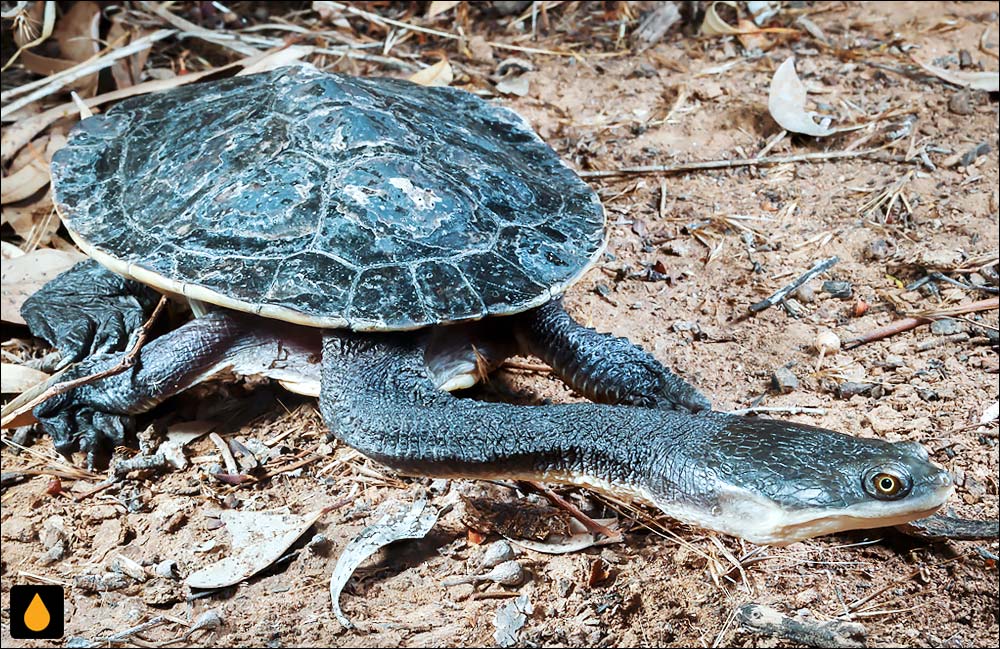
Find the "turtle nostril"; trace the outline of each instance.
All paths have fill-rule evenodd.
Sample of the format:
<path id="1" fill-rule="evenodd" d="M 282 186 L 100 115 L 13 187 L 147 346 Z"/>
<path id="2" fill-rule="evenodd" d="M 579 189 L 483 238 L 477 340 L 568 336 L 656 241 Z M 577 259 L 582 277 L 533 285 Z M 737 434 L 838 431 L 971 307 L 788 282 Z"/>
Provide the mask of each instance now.
<path id="1" fill-rule="evenodd" d="M 943 487 L 947 487 L 953 485 L 953 478 L 950 472 L 944 471 L 938 475 L 937 480 L 939 486 Z"/>

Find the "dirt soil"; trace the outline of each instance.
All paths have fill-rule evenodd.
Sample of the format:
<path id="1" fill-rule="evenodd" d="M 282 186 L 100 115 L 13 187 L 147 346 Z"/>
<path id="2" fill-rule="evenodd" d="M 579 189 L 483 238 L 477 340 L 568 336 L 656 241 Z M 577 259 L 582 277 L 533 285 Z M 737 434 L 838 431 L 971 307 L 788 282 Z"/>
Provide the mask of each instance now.
<path id="1" fill-rule="evenodd" d="M 676 173 L 587 178 L 603 199 L 611 226 L 607 255 L 565 298 L 569 310 L 582 321 L 640 343 L 727 410 L 759 406 L 783 409 L 774 416 L 869 437 L 920 442 L 957 477 L 952 511 L 976 520 L 998 518 L 997 424 L 978 425 L 998 397 L 997 310 L 975 313 L 818 358 L 813 343 L 825 331 L 845 341 L 907 315 L 992 297 L 938 280 L 911 287 L 930 272 L 996 286 L 998 239 L 998 106 L 996 96 L 958 88 L 919 72 L 907 55 L 950 69 L 997 69 L 997 2 L 792 4 L 770 22 L 798 32 L 701 39 L 676 28 L 641 54 L 628 41 L 646 4 L 550 2 L 534 42 L 506 28 L 517 16 L 497 17 L 482 8 L 460 8 L 468 29 L 490 41 L 549 49 L 575 48 L 578 58 L 484 48 L 459 49 L 455 41 L 422 34 L 397 47 L 432 62 L 446 52 L 460 86 L 489 91 L 496 62 L 511 56 L 530 62 L 525 96 L 501 95 L 498 100 L 522 113 L 560 155 L 580 171 L 755 157 L 781 129 L 768 115 L 768 86 L 775 68 L 791 54 L 818 110 L 850 123 L 876 120 L 873 125 L 821 139 L 785 135 L 766 155 L 781 156 L 895 144 L 867 157 Z M 180 637 L 194 619 L 214 609 L 223 623 L 181 641 L 201 646 L 493 646 L 497 611 L 522 594 L 532 607 L 516 642 L 530 646 L 796 646 L 741 630 L 734 613 L 745 602 L 863 624 L 869 646 L 995 646 L 998 640 L 998 549 L 996 541 L 927 543 L 885 529 L 841 534 L 768 549 L 671 522 L 644 508 L 637 523 L 631 511 L 575 488 L 558 491 L 593 516 L 621 515 L 625 542 L 557 556 L 518 549 L 529 578 L 519 587 L 487 583 L 446 586 L 445 579 L 474 572 L 497 535 L 472 532 L 461 495 L 547 511 L 540 497 L 516 486 L 400 477 L 327 438 L 314 401 L 258 382 L 216 387 L 171 400 L 142 421 L 160 430 L 196 419 L 219 421 L 216 433 L 272 449 L 264 470 L 291 467 L 264 480 L 231 487 L 209 476 L 221 460 L 216 446 L 205 437 L 189 445 L 185 470 L 139 474 L 95 492 L 103 476 L 63 475 L 61 492 L 51 487 L 51 443 L 41 437 L 25 452 L 3 447 L 3 472 L 37 468 L 42 474 L 4 488 L 2 499 L 3 646 L 46 646 L 9 637 L 10 586 L 40 580 L 67 585 L 66 635 L 99 639 L 162 615 L 167 619 L 133 639 L 154 643 Z M 236 586 L 193 600 L 183 578 L 227 554 L 231 541 L 219 512 L 281 509 L 300 514 L 332 506 L 281 562 Z M 346 630 L 332 615 L 327 584 L 337 558 L 348 542 L 390 507 L 407 505 L 422 495 L 445 512 L 427 538 L 390 545 L 361 565 L 340 600 L 358 628 Z M 529 402 L 576 400 L 555 377 L 525 362 L 501 371 L 469 397 Z M 792 296 L 795 301 L 740 320 L 751 306 L 834 254 L 840 261 Z M 406 75 L 376 62 L 325 58 L 325 67 L 350 73 Z M 788 367 L 799 383 L 785 395 L 771 389 L 771 375 Z M 121 556 L 145 566 L 145 581 L 121 577 Z M 864 207 L 885 191 L 900 196 L 889 211 Z M 451 31 L 453 17 L 425 20 L 422 11 L 413 22 Z M 381 39 L 385 33 L 355 15 L 350 26 Z M 849 283 L 851 295 L 839 298 L 823 287 L 830 280 Z M 793 22 L 804 11 L 828 43 Z M 239 2 L 233 8 L 260 23 L 268 17 Z M 94 582 L 111 574 L 122 583 L 95 590 Z M 5 336 L 27 339 L 26 329 L 5 325 Z M 398 4 L 381 3 L 372 9 L 399 16 Z"/>

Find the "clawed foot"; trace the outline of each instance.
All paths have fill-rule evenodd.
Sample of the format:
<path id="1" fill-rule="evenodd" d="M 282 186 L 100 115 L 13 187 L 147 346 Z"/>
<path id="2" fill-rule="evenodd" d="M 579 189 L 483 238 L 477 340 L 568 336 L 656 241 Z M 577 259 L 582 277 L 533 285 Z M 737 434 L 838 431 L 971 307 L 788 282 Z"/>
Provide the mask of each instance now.
<path id="1" fill-rule="evenodd" d="M 127 436 L 135 430 L 134 417 L 120 412 L 116 412 L 114 395 L 117 385 L 126 380 L 130 370 L 126 369 L 124 373 L 82 385 L 50 398 L 36 407 L 33 413 L 43 427 L 51 436 L 56 450 L 66 456 L 78 451 L 86 452 L 88 466 L 92 468 L 104 464 L 108 453 L 116 446 L 124 444 Z M 60 377 L 64 383 L 115 367 L 120 362 L 122 354 L 91 356 L 66 372 Z"/>
<path id="2" fill-rule="evenodd" d="M 21 309 L 21 314 L 33 334 L 45 340 L 61 352 L 60 368 L 95 354 L 120 352 L 125 349 L 133 332 L 139 329 L 158 299 L 158 294 L 148 287 L 113 273 L 93 260 L 87 260 L 76 265 L 50 282 L 26 300 Z"/>

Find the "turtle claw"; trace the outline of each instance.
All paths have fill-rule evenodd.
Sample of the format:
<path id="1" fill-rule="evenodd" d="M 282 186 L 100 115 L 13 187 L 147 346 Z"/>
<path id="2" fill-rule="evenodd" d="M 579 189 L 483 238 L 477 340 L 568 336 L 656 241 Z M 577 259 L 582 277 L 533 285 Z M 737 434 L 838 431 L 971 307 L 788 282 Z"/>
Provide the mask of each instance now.
<path id="1" fill-rule="evenodd" d="M 33 334 L 45 340 L 61 352 L 60 369 L 96 353 L 112 353 L 122 351 L 127 347 L 131 334 L 140 328 L 156 302 L 158 294 L 148 287 L 113 273 L 93 260 L 87 260 L 77 264 L 51 281 L 25 301 L 21 309 L 21 314 Z"/>
<path id="2" fill-rule="evenodd" d="M 45 431 L 49 433 L 58 452 L 67 457 L 77 451 L 86 452 L 88 467 L 103 466 L 111 449 L 125 443 L 126 437 L 135 430 L 134 416 L 113 411 L 113 406 L 106 403 L 113 391 L 107 382 L 118 380 L 128 380 L 128 371 L 119 375 L 105 378 L 94 383 L 82 385 L 52 397 L 35 407 L 33 414 Z M 118 363 L 120 354 L 93 356 L 67 370 L 61 377 L 63 381 L 70 381 L 101 371 Z"/>
<path id="3" fill-rule="evenodd" d="M 105 412 L 84 406 L 75 407 L 46 416 L 35 413 L 44 428 L 52 437 L 56 450 L 64 456 L 68 457 L 77 450 L 86 453 L 88 468 L 93 469 L 105 465 L 111 449 L 125 443 L 126 436 L 134 430 L 134 417 Z"/>

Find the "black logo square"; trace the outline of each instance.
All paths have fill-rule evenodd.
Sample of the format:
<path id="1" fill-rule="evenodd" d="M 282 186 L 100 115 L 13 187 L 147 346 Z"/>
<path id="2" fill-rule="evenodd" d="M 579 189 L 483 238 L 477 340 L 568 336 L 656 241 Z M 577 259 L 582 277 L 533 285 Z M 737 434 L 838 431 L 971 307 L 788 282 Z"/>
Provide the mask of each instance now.
<path id="1" fill-rule="evenodd" d="M 10 633 L 14 639 L 60 639 L 64 633 L 64 590 L 62 586 L 54 585 L 13 585 L 10 594 Z"/>

